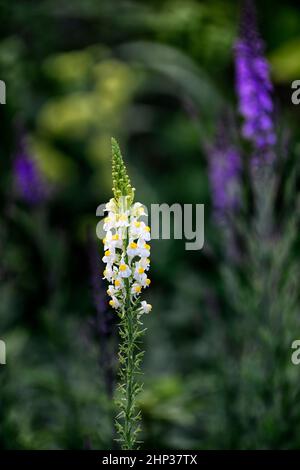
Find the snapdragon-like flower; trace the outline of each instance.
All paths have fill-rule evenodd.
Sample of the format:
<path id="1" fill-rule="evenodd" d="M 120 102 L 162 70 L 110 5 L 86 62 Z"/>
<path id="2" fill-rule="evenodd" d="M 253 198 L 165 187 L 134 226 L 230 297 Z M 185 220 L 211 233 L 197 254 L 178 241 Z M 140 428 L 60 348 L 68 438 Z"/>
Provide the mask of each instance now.
<path id="1" fill-rule="evenodd" d="M 137 296 L 151 283 L 146 273 L 149 269 L 150 262 L 149 258 L 150 254 L 150 229 L 141 218 L 146 215 L 142 204 L 138 202 L 133 203 L 134 190 L 131 186 L 120 152 L 119 148 L 115 140 L 112 140 L 113 158 L 113 172 L 114 196 L 106 205 L 105 210 L 107 214 L 104 220 L 104 231 L 106 231 L 106 235 L 103 241 L 105 251 L 102 259 L 106 266 L 104 272 L 104 276 L 111 284 L 107 292 L 111 299 L 110 304 L 114 309 L 119 309 L 122 316 L 125 312 L 126 303 L 135 304 Z"/>
<path id="2" fill-rule="evenodd" d="M 115 289 L 109 289 L 108 294 L 112 297 L 111 306 L 117 309 L 125 305 L 129 298 L 130 302 L 151 283 L 145 271 L 148 271 L 150 263 L 150 247 L 149 243 L 150 237 L 150 228 L 140 218 L 146 214 L 139 203 L 132 203 L 130 199 L 124 195 L 119 198 L 110 200 L 105 209 L 108 214 L 104 221 L 104 230 L 106 230 L 106 235 L 103 240 L 105 252 L 102 260 L 106 265 L 104 273 L 104 277 L 110 281 Z M 126 278 L 128 282 L 123 282 Z"/>
<path id="3" fill-rule="evenodd" d="M 121 342 L 119 351 L 120 369 L 119 399 L 118 404 L 120 411 L 117 418 L 117 429 L 123 449 L 133 449 L 136 444 L 136 436 L 139 429 L 136 423 L 140 415 L 136 410 L 136 398 L 140 388 L 137 378 L 143 351 L 140 351 L 139 339 L 143 332 L 141 328 L 141 315 L 151 312 L 152 306 L 145 301 L 141 301 L 141 295 L 151 282 L 148 276 L 150 264 L 150 227 L 141 219 L 146 215 L 142 204 L 134 201 L 134 189 L 131 185 L 117 142 L 112 138 L 112 169 L 114 197 L 105 206 L 106 215 L 103 226 L 105 233 L 103 241 L 104 249 L 104 255 L 102 259 L 105 264 L 103 276 L 109 282 L 107 293 L 110 298 L 109 304 L 118 314 L 120 318 L 120 334 Z"/>
<path id="4" fill-rule="evenodd" d="M 235 46 L 236 88 L 239 101 L 239 110 L 244 120 L 242 131 L 243 137 L 252 143 L 253 149 L 253 154 L 251 162 L 254 167 L 260 166 L 266 164 L 272 164 L 275 158 L 274 146 L 276 142 L 276 135 L 274 130 L 272 93 L 273 87 L 270 78 L 270 69 L 269 64 L 264 55 L 264 44 L 258 33 L 256 15 L 254 4 L 252 0 L 247 0 L 244 6 L 241 21 L 240 34 Z"/>

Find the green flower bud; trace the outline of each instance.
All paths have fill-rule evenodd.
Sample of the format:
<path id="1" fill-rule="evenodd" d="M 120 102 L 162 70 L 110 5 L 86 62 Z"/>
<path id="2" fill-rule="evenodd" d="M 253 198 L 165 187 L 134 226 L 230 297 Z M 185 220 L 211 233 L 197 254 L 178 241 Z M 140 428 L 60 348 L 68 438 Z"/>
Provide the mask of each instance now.
<path id="1" fill-rule="evenodd" d="M 134 197 L 134 188 L 132 188 L 130 180 L 127 171 L 126 167 L 123 160 L 119 146 L 116 140 L 113 138 L 111 139 L 112 151 L 112 169 L 113 191 L 115 199 L 117 200 L 121 197 L 126 197 L 131 205 L 133 201 Z"/>

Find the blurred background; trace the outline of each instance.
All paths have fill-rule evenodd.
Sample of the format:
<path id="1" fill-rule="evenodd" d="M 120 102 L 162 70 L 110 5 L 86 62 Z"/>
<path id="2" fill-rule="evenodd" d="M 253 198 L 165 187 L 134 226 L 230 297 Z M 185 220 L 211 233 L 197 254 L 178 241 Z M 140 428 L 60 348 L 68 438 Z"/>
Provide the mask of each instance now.
<path id="1" fill-rule="evenodd" d="M 102 276 L 101 245 L 95 234 L 97 206 L 112 197 L 110 136 L 118 138 L 138 200 L 144 203 L 205 203 L 205 245 L 202 251 L 185 251 L 184 240 L 155 240 L 152 244 L 151 288 L 144 295 L 154 308 L 145 321 L 144 391 L 139 398 L 143 416 L 143 449 L 197 449 L 300 448 L 300 368 L 291 363 L 291 341 L 300 338 L 298 271 L 300 248 L 297 236 L 299 221 L 298 198 L 300 138 L 298 107 L 291 104 L 291 81 L 300 78 L 300 11 L 298 2 L 258 1 L 258 26 L 264 39 L 275 90 L 274 95 L 278 162 L 271 184 L 259 189 L 262 201 L 269 201 L 270 230 L 261 229 L 262 220 L 255 209 L 255 194 L 245 162 L 239 196 L 239 210 L 221 222 L 214 211 L 214 187 L 210 178 L 210 159 L 220 127 L 247 163 L 249 147 L 241 138 L 234 70 L 234 46 L 239 28 L 240 2 L 181 0 L 76 0 L 0 1 L 0 79 L 6 82 L 6 105 L 1 105 L 0 184 L 1 215 L 0 230 L 0 338 L 7 343 L 7 364 L 0 366 L 0 448 L 5 449 L 115 449 L 113 396 L 116 378 L 116 350 L 118 342 L 115 314 L 108 308 Z"/>

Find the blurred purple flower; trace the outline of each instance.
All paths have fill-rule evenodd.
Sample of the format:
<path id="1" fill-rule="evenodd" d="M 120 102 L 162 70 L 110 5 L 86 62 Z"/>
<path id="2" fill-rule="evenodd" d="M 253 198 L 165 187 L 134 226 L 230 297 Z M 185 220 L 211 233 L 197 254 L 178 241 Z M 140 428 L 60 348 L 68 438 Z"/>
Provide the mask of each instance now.
<path id="1" fill-rule="evenodd" d="M 275 158 L 274 146 L 276 142 L 276 135 L 274 130 L 272 93 L 273 87 L 270 78 L 270 69 L 269 64 L 264 55 L 264 44 L 258 33 L 255 7 L 252 0 L 245 1 L 240 26 L 240 34 L 235 46 L 236 84 L 236 88 L 239 100 L 239 110 L 244 119 L 242 130 L 243 137 L 252 142 L 254 151 L 252 159 L 253 166 L 259 166 L 262 164 L 272 164 Z"/>
<path id="2" fill-rule="evenodd" d="M 223 218 L 227 213 L 232 212 L 238 208 L 240 204 L 239 177 L 241 166 L 240 156 L 237 150 L 233 147 L 229 147 L 226 149 L 216 148 L 211 149 L 210 160 L 210 179 L 212 190 L 213 203 L 215 212 L 218 218 Z"/>
<path id="3" fill-rule="evenodd" d="M 38 205 L 46 201 L 49 195 L 49 187 L 45 180 L 45 179 L 35 160 L 28 152 L 24 140 L 21 140 L 17 153 L 14 159 L 13 167 L 14 181 L 16 189 L 20 197 L 28 204 L 33 206 Z"/>
<path id="4" fill-rule="evenodd" d="M 217 137 L 216 142 L 209 150 L 208 154 L 209 172 L 209 177 L 212 191 L 212 195 L 214 214 L 217 220 L 223 220 L 229 214 L 240 208 L 240 188 L 241 160 L 239 152 L 233 145 L 229 143 L 226 135 L 225 130 L 222 126 Z"/>
<path id="5" fill-rule="evenodd" d="M 89 240 L 89 256 L 91 276 L 91 283 L 93 299 L 95 307 L 98 313 L 102 315 L 106 314 L 108 310 L 107 306 L 108 304 L 107 300 L 103 281 L 101 277 L 101 265 L 100 256 L 98 252 L 96 244 L 93 240 Z M 107 328 L 105 326 L 105 333 Z"/>
<path id="6" fill-rule="evenodd" d="M 99 344 L 99 363 L 102 371 L 107 392 L 112 397 L 115 381 L 115 374 L 116 340 L 115 317 L 109 309 L 105 286 L 102 277 L 103 267 L 96 243 L 90 235 L 89 240 L 89 257 L 91 277 L 91 284 L 93 299 L 96 311 L 96 316 L 93 320 L 92 325 Z"/>

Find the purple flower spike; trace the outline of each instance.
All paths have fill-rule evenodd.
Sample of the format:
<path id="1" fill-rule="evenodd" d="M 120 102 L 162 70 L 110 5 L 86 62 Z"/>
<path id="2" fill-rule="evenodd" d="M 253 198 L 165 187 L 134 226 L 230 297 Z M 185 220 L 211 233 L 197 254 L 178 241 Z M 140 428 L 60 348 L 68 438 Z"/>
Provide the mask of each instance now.
<path id="1" fill-rule="evenodd" d="M 242 130 L 243 137 L 252 143 L 254 151 L 251 164 L 256 167 L 262 164 L 272 164 L 275 158 L 274 146 L 276 143 L 276 135 L 274 130 L 272 93 L 273 87 L 270 78 L 270 69 L 269 64 L 264 56 L 264 44 L 258 33 L 255 8 L 252 0 L 245 1 L 245 3 L 241 19 L 240 34 L 235 46 L 236 85 L 236 89 L 239 101 L 239 111 L 244 119 Z"/>
<path id="2" fill-rule="evenodd" d="M 13 170 L 14 174 L 14 180 L 17 192 L 23 201 L 32 206 L 41 204 L 46 201 L 49 195 L 49 189 L 39 168 L 38 167 L 36 162 L 33 157 L 28 154 L 26 147 L 23 141 L 22 141 L 14 160 Z"/>

